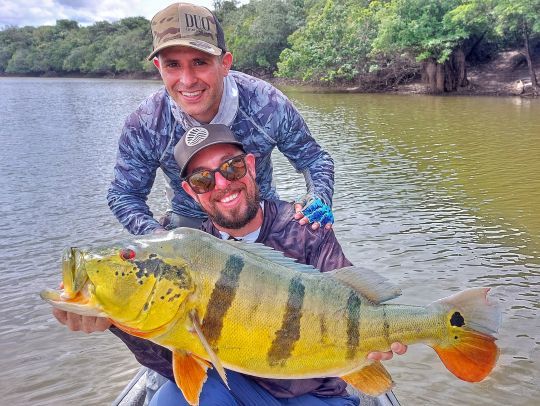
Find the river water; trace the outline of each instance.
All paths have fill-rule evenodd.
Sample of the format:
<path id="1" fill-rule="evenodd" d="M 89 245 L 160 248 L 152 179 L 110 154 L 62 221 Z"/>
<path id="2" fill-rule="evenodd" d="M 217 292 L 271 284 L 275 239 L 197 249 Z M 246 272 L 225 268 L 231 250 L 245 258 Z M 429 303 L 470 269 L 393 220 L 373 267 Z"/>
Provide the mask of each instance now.
<path id="1" fill-rule="evenodd" d="M 395 393 L 403 405 L 482 405 L 487 404 L 538 405 L 540 363 L 540 101 L 515 98 L 479 98 L 311 93 L 284 89 L 305 117 L 316 139 L 331 153 L 336 163 L 335 229 L 348 257 L 355 263 L 378 271 L 401 286 L 404 292 L 397 302 L 422 305 L 472 286 L 494 286 L 505 310 L 498 342 L 501 352 L 497 367 L 486 381 L 476 384 L 462 382 L 449 373 L 428 346 L 411 346 L 407 354 L 384 363 L 396 382 Z M 52 318 L 49 306 L 39 299 L 38 291 L 59 283 L 61 251 L 68 246 L 100 244 L 126 235 L 108 209 L 105 196 L 112 174 L 118 137 L 124 118 L 149 94 L 160 86 L 160 82 L 81 79 L 0 78 L 0 301 L 0 391 L 3 405 L 103 405 L 111 402 L 139 367 L 120 341 L 107 332 L 89 335 L 69 332 Z M 279 191 L 284 199 L 294 199 L 304 183 L 280 154 L 274 154 Z M 159 177 L 149 202 L 156 215 L 164 211 L 163 179 Z"/>

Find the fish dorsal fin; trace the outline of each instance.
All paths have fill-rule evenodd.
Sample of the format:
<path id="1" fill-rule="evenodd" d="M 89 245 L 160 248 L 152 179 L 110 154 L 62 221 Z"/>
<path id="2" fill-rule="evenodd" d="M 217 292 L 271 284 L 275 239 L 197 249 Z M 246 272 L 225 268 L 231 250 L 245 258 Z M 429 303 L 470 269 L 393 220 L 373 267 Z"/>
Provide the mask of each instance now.
<path id="1" fill-rule="evenodd" d="M 324 273 L 331 276 L 352 288 L 362 294 L 366 298 L 376 304 L 395 298 L 401 295 L 401 290 L 390 282 L 385 278 L 377 273 L 364 268 L 351 266 Z"/>
<path id="2" fill-rule="evenodd" d="M 384 367 L 379 361 L 376 361 L 370 364 L 357 371 L 342 377 L 342 379 L 360 391 L 373 397 L 378 396 L 392 389 L 394 385 L 393 381 L 390 375 Z"/>
<path id="3" fill-rule="evenodd" d="M 190 316 L 194 329 L 198 337 L 206 351 L 213 365 L 227 387 L 229 388 L 225 371 L 217 355 L 209 344 L 207 340 L 202 331 L 202 328 L 198 316 L 195 312 L 191 312 Z"/>
<path id="4" fill-rule="evenodd" d="M 259 257 L 273 262 L 277 264 L 294 270 L 299 272 L 316 273 L 320 273 L 319 270 L 310 265 L 302 264 L 293 259 L 284 256 L 283 253 L 265 245 L 258 243 L 247 243 L 240 241 L 224 240 L 226 243 L 231 245 L 238 249 Z"/>

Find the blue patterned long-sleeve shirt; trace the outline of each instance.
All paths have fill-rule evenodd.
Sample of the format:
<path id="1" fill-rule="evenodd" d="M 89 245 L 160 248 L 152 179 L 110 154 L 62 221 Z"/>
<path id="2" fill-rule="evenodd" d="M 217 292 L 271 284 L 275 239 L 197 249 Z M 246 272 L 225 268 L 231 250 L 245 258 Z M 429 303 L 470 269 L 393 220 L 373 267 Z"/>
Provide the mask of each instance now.
<path id="1" fill-rule="evenodd" d="M 189 217 L 205 218 L 205 215 L 197 203 L 182 190 L 180 171 L 173 154 L 174 147 L 187 130 L 174 117 L 171 111 L 169 96 L 164 87 L 148 98 L 127 118 L 120 139 L 113 179 L 107 195 L 109 207 L 123 226 L 132 234 L 148 234 L 160 226 L 147 205 L 146 201 L 154 182 L 157 169 L 161 168 L 174 195 L 171 202 L 173 212 Z M 303 118 L 286 96 L 269 83 L 239 72 L 232 71 L 228 74 L 235 80 L 239 94 L 239 107 L 231 128 L 248 153 L 252 153 L 256 158 L 257 181 L 262 199 L 274 199 L 278 198 L 273 178 L 272 151 L 276 146 L 290 162 L 296 171 L 303 172 L 314 188 L 313 193 L 330 206 L 332 201 L 334 178 L 334 166 L 332 158 L 313 138 Z"/>

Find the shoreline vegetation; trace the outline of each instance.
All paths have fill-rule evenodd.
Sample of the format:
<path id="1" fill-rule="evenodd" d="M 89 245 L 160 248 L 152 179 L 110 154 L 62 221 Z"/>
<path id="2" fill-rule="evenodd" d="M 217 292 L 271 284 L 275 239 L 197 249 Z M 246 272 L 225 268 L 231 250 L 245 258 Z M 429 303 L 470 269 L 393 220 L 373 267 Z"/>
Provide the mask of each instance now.
<path id="1" fill-rule="evenodd" d="M 540 63 L 540 0 L 450 0 L 443 2 L 428 0 L 388 0 L 384 1 L 340 0 L 251 0 L 248 4 L 240 5 L 235 1 L 215 0 L 214 10 L 224 29 L 228 47 L 236 60 L 232 68 L 267 80 L 279 86 L 293 86 L 320 92 L 340 92 L 463 95 L 516 96 L 534 97 L 540 95 L 536 70 Z M 150 22 L 142 17 L 130 17 L 111 23 L 104 21 L 86 27 L 73 20 L 58 20 L 54 26 L 26 27 L 0 27 L 0 77 L 20 76 L 137 79 L 160 79 L 151 61 L 145 61 L 151 47 Z"/>

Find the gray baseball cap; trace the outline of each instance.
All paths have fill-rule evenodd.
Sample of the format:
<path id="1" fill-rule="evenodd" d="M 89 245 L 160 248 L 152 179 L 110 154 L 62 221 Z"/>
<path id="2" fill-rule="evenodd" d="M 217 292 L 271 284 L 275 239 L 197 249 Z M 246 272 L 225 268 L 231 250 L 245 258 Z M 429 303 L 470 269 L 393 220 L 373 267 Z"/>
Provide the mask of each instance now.
<path id="1" fill-rule="evenodd" d="M 238 146 L 244 153 L 245 151 L 241 142 L 237 140 L 230 128 L 222 124 L 208 124 L 190 128 L 184 135 L 174 148 L 174 157 L 181 170 L 180 174 L 183 179 L 186 176 L 187 166 L 193 156 L 203 149 L 209 146 L 219 144 L 232 144 Z"/>
<path id="2" fill-rule="evenodd" d="M 151 20 L 151 28 L 153 40 L 153 50 L 147 58 L 151 61 L 158 52 L 166 48 L 174 46 L 187 46 L 214 55 L 221 55 L 226 49 L 223 30 L 215 15 L 207 8 L 187 3 L 174 3 L 157 13 Z"/>

